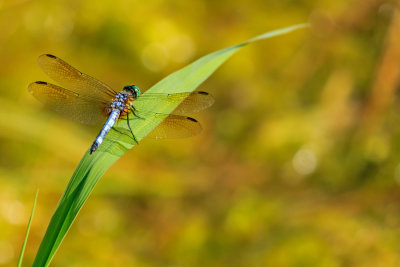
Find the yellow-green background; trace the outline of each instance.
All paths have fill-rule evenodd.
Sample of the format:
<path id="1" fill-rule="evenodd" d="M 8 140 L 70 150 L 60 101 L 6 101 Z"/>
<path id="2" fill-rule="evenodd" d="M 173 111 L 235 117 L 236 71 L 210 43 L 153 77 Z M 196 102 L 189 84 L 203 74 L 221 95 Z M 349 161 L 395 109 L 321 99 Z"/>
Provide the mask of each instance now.
<path id="1" fill-rule="evenodd" d="M 215 95 L 215 106 L 195 116 L 205 128 L 200 136 L 184 140 L 144 140 L 119 160 L 100 181 L 69 232 L 54 259 L 53 266 L 400 266 L 400 112 L 398 95 L 400 62 L 400 28 L 395 6 L 397 1 L 276 0 L 172 1 L 131 1 L 127 0 L 97 1 L 64 0 L 60 1 L 0 0 L 0 265 L 16 266 L 35 192 L 39 187 L 40 193 L 25 257 L 25 265 L 31 264 L 57 202 L 80 159 L 95 137 L 100 128 L 79 125 L 44 109 L 27 91 L 28 83 L 38 80 L 50 81 L 37 65 L 37 57 L 44 53 L 54 54 L 86 73 L 96 77 L 117 89 L 127 84 L 137 84 L 143 91 L 165 76 L 205 54 L 242 41 L 272 29 L 310 21 L 313 28 L 250 45 L 231 59 L 199 88 Z"/>

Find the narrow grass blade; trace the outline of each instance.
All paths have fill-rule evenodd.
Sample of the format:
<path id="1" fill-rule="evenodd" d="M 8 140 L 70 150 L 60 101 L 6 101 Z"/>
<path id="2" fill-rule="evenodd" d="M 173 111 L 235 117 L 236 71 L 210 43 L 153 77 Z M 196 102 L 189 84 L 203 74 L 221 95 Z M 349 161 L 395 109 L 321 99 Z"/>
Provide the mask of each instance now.
<path id="1" fill-rule="evenodd" d="M 58 205 L 49 225 L 36 256 L 33 266 L 47 266 L 50 262 L 82 206 L 87 199 L 94 186 L 107 169 L 128 150 L 135 145 L 131 138 L 127 137 L 126 132 L 128 129 L 126 121 L 120 121 L 116 126 L 112 133 L 107 136 L 103 143 L 93 155 L 89 155 L 88 150 L 85 154 L 74 173 Z M 299 24 L 260 35 L 245 42 L 206 55 L 178 71 L 173 73 L 162 80 L 149 89 L 146 93 L 170 93 L 189 92 L 193 91 L 219 67 L 224 62 L 244 46 L 253 42 L 289 33 L 295 30 L 304 28 L 309 26 L 306 24 Z M 136 138 L 140 141 L 144 137 L 158 125 L 162 120 L 162 116 L 159 119 L 143 120 L 135 118 L 131 118 L 131 125 L 134 130 Z M 146 109 L 148 110 L 150 105 L 155 106 L 165 114 L 171 113 L 180 103 L 159 103 L 156 101 L 152 103 L 147 103 Z M 139 110 L 141 109 L 139 100 L 135 107 Z"/>
<path id="2" fill-rule="evenodd" d="M 34 211 L 36 206 L 39 190 L 37 190 L 34 201 L 30 217 L 27 228 L 26 233 L 23 244 L 20 254 L 17 266 L 19 267 L 22 266 L 22 263 L 25 250 L 28 239 L 29 234 L 31 225 L 33 219 Z"/>

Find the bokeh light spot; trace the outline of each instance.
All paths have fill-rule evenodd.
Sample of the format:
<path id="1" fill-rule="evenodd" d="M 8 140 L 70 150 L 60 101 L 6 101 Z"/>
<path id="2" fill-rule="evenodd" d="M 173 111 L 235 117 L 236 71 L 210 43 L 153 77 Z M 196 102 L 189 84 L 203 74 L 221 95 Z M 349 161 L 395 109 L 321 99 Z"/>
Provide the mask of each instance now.
<path id="1" fill-rule="evenodd" d="M 164 45 L 160 43 L 152 43 L 147 46 L 144 49 L 142 53 L 142 61 L 145 66 L 146 67 L 150 70 L 156 72 L 162 70 L 167 65 L 169 57 L 168 52 Z"/>
<path id="2" fill-rule="evenodd" d="M 2 202 L 0 207 L 0 211 L 3 217 L 10 223 L 16 225 L 22 224 L 24 223 L 26 218 L 25 213 L 25 208 L 23 204 L 19 201 L 15 200 L 11 201 L 4 201 Z"/>
<path id="3" fill-rule="evenodd" d="M 191 59 L 195 51 L 195 46 L 193 40 L 187 35 L 181 34 L 177 34 L 169 38 L 166 42 L 166 46 L 168 50 L 171 60 L 176 62 L 178 63 L 182 63 L 186 62 Z"/>
<path id="4" fill-rule="evenodd" d="M 315 170 L 317 166 L 317 160 L 316 156 L 314 152 L 308 149 L 301 149 L 297 151 L 292 160 L 292 164 L 296 172 L 302 175 L 306 175 L 310 174 L 315 171 Z"/>

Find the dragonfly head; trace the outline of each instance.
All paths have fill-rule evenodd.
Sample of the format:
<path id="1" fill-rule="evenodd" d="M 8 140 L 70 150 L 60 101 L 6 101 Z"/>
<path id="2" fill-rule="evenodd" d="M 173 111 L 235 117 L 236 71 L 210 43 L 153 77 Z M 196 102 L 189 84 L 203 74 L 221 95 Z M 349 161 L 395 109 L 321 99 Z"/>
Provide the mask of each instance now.
<path id="1" fill-rule="evenodd" d="M 128 85 L 124 87 L 123 90 L 131 94 L 133 97 L 135 99 L 139 97 L 141 93 L 140 89 L 137 86 L 133 85 Z"/>

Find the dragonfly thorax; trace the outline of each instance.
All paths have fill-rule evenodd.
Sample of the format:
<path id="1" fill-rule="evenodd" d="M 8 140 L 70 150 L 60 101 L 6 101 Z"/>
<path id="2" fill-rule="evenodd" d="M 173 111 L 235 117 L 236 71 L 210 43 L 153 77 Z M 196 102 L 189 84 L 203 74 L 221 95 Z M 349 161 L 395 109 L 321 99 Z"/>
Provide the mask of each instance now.
<path id="1" fill-rule="evenodd" d="M 127 108 L 129 96 L 128 93 L 124 92 L 118 92 L 120 93 L 116 94 L 114 101 L 111 104 L 111 108 L 113 109 L 117 109 L 121 111 L 122 111 Z"/>

